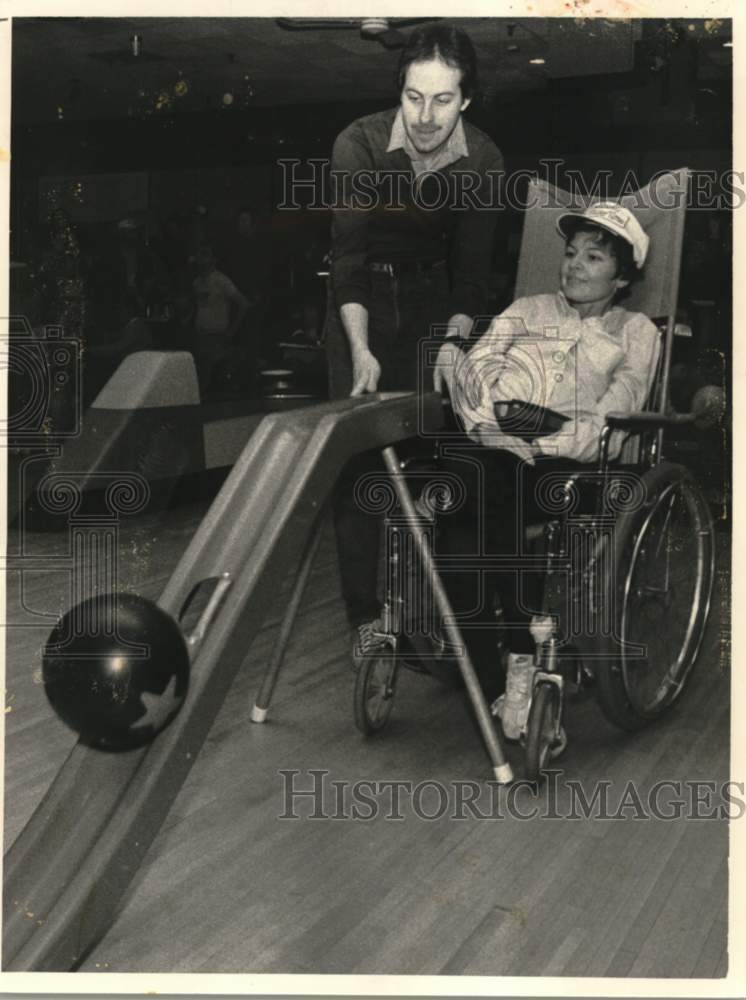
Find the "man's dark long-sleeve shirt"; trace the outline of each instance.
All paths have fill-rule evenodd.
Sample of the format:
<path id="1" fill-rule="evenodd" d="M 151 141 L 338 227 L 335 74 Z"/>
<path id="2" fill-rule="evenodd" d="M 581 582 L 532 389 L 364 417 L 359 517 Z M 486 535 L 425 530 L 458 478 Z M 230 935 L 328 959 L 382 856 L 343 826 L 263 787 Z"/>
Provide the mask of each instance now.
<path id="1" fill-rule="evenodd" d="M 437 171 L 415 180 L 410 158 L 401 147 L 387 152 L 397 108 L 357 119 L 336 138 L 332 156 L 335 198 L 332 227 L 332 282 L 337 308 L 349 302 L 368 307 L 370 292 L 370 272 L 366 264 L 373 262 L 397 263 L 448 260 L 452 277 L 450 315 L 462 313 L 473 317 L 485 311 L 496 209 L 494 205 L 503 166 L 503 156 L 488 136 L 464 120 L 463 124 L 469 154 Z"/>

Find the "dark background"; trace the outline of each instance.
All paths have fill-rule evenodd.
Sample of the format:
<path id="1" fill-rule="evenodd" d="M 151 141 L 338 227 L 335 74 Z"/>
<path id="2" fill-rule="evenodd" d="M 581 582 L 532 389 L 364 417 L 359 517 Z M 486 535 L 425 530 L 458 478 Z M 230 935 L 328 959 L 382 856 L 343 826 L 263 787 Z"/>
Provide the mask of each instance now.
<path id="1" fill-rule="evenodd" d="M 95 345 L 107 323 L 95 270 L 115 239 L 118 220 L 135 215 L 151 250 L 162 257 L 174 254 L 185 294 L 191 286 L 190 254 L 199 240 L 213 244 L 221 267 L 240 285 L 245 280 L 262 299 L 245 334 L 256 341 L 259 365 L 281 360 L 276 346 L 301 328 L 311 343 L 322 335 L 324 303 L 323 258 L 329 247 L 327 212 L 279 212 L 279 158 L 328 157 L 335 135 L 355 117 L 396 104 L 394 80 L 398 52 L 360 34 L 359 18 L 328 27 L 307 20 L 286 31 L 273 19 L 184 19 L 20 18 L 13 25 L 11 260 L 23 265 L 12 270 L 12 313 L 27 315 L 33 325 L 63 322 Z M 683 166 L 720 173 L 731 167 L 731 28 L 730 21 L 456 18 L 470 33 L 480 57 L 481 91 L 467 112 L 468 119 L 492 136 L 505 155 L 507 170 L 542 169 L 542 159 L 559 159 L 591 183 L 598 169 L 613 172 L 609 195 L 631 170 L 644 185 L 656 171 Z M 692 327 L 694 337 L 679 344 L 680 362 L 673 393 L 712 373 L 730 353 L 730 214 L 726 202 L 687 213 L 680 319 Z M 521 212 L 507 209 L 495 234 L 490 309 L 495 312 L 510 302 L 520 236 Z M 60 226 L 74 233 L 76 260 L 67 266 L 79 279 L 83 308 L 60 304 L 60 280 L 39 277 L 55 233 L 48 221 L 55 210 L 62 211 Z M 251 208 L 257 227 L 250 277 L 235 273 L 236 218 L 241 208 Z M 189 347 L 188 330 L 169 324 L 159 328 L 157 347 Z M 87 402 L 98 384 L 90 367 Z M 139 55 L 132 55 L 132 35 L 141 36 Z M 405 35 L 412 27 L 405 21 L 391 26 Z M 170 249 L 166 223 L 174 222 Z"/>

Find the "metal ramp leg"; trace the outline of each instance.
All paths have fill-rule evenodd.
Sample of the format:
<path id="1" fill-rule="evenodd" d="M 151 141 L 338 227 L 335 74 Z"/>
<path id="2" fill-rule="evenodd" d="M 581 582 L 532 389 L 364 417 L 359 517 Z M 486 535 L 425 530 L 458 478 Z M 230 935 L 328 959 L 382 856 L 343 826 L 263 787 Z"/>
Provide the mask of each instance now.
<path id="1" fill-rule="evenodd" d="M 283 662 L 287 647 L 318 548 L 321 535 L 321 525 L 324 511 L 322 510 L 309 537 L 300 567 L 286 611 L 280 625 L 280 630 L 273 648 L 272 657 L 266 671 L 258 694 L 250 716 L 252 722 L 262 723 L 266 720 L 270 703 Z"/>
<path id="2" fill-rule="evenodd" d="M 495 729 L 485 698 L 458 626 L 452 623 L 454 614 L 438 572 L 424 531 L 421 525 L 394 447 L 390 446 L 382 450 L 383 458 L 393 483 L 409 529 L 412 533 L 425 575 L 431 588 L 435 604 L 442 618 L 448 639 L 454 648 L 462 650 L 457 657 L 467 691 L 475 712 L 481 733 L 489 754 L 496 780 L 501 784 L 510 783 L 513 779 L 512 768 L 506 760 L 498 734 Z"/>

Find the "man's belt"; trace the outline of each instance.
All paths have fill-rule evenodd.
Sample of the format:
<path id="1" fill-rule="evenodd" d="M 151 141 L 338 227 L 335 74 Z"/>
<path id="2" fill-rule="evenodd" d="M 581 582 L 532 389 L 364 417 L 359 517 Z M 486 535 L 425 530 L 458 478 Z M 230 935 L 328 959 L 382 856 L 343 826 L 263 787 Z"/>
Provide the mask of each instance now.
<path id="1" fill-rule="evenodd" d="M 443 259 L 437 260 L 417 261 L 384 262 L 374 261 L 368 262 L 367 267 L 372 271 L 378 273 L 385 273 L 393 277 L 415 276 L 427 273 L 435 269 L 445 267 L 447 262 Z"/>

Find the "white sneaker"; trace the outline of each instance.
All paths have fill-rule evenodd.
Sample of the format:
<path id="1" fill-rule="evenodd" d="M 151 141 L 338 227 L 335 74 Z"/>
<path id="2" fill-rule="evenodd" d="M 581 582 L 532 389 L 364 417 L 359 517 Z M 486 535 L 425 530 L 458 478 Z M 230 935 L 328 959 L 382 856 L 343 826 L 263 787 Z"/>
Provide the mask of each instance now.
<path id="1" fill-rule="evenodd" d="M 534 657 L 530 655 L 510 653 L 508 657 L 508 668 L 505 694 L 500 696 L 492 707 L 493 714 L 500 717 L 504 734 L 507 739 L 518 740 L 526 727 L 530 703 L 530 698 L 534 672 L 536 668 Z"/>
<path id="2" fill-rule="evenodd" d="M 357 672 L 365 659 L 380 652 L 384 649 L 387 636 L 382 619 L 377 617 L 376 619 L 364 622 L 353 628 L 352 657 L 353 672 Z"/>
<path id="3" fill-rule="evenodd" d="M 553 617 L 549 615 L 545 616 L 534 615 L 529 626 L 529 631 L 538 649 L 542 643 L 552 638 L 554 631 L 554 621 Z"/>

